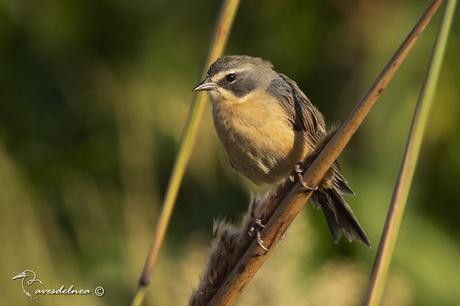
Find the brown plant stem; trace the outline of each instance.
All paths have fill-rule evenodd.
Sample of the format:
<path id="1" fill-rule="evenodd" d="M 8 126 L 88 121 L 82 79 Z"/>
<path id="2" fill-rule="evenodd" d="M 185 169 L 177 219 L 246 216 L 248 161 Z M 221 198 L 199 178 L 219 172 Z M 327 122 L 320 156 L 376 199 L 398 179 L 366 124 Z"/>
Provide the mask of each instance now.
<path id="1" fill-rule="evenodd" d="M 345 122 L 340 127 L 318 156 L 308 168 L 304 175 L 304 181 L 309 186 L 317 186 L 332 164 L 338 157 L 371 109 L 374 104 L 409 53 L 419 36 L 423 31 L 442 2 L 441 0 L 436 0 L 432 3 L 378 77 L 366 95 L 356 106 Z M 265 252 L 256 242 L 252 241 L 217 291 L 207 305 L 220 306 L 226 306 L 233 305 L 251 279 L 267 259 L 271 252 Z M 307 193 L 302 192 L 299 184 L 295 184 L 291 189 L 273 198 L 277 202 L 275 211 L 269 219 L 261 233 L 261 238 L 271 251 L 285 232 L 311 195 L 311 191 Z"/>

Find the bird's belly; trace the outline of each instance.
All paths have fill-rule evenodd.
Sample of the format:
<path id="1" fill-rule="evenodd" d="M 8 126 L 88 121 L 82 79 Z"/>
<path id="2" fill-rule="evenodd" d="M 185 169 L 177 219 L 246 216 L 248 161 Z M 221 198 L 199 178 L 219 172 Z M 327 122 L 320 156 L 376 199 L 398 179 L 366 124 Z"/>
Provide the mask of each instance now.
<path id="1" fill-rule="evenodd" d="M 283 112 L 277 109 L 269 108 L 265 105 L 262 109 L 241 107 L 236 111 L 232 109 L 231 114 L 221 114 L 226 110 L 214 109 L 214 122 L 218 135 L 228 154 L 234 168 L 253 181 L 258 184 L 264 183 L 269 184 L 275 183 L 287 177 L 293 169 L 295 164 L 303 159 L 306 154 L 305 138 L 303 132 L 295 132 Z"/>

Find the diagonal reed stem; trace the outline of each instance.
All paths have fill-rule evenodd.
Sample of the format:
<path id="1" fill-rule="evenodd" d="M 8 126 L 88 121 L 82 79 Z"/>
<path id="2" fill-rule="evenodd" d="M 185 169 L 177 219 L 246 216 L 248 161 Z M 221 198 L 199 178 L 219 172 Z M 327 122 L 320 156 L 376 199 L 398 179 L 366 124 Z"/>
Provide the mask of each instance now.
<path id="1" fill-rule="evenodd" d="M 406 205 L 418 158 L 422 141 L 439 76 L 444 53 L 446 47 L 448 35 L 452 22 L 456 4 L 456 0 L 449 0 L 447 2 L 441 25 L 433 49 L 429 65 L 421 91 L 416 105 L 402 163 L 397 181 L 394 190 L 390 206 L 374 264 L 366 299 L 365 305 L 370 306 L 375 306 L 380 305 L 388 272 Z"/>
<path id="2" fill-rule="evenodd" d="M 192 105 L 179 149 L 176 158 L 158 221 L 155 230 L 151 246 L 140 278 L 138 287 L 132 302 L 132 306 L 138 306 L 142 303 L 145 293 L 145 289 L 150 280 L 151 274 L 157 260 L 160 248 L 164 238 L 174 206 L 180 186 L 196 140 L 198 130 L 203 114 L 206 105 L 207 97 L 204 93 L 198 93 L 195 97 Z M 239 4 L 240 0 L 224 0 L 221 7 L 220 12 L 215 28 L 212 41 L 209 48 L 207 58 L 203 69 L 202 76 L 205 76 L 207 68 L 222 54 L 228 38 Z"/>
<path id="3" fill-rule="evenodd" d="M 423 31 L 440 5 L 443 0 L 434 0 L 378 77 L 367 93 L 357 105 L 347 119 L 337 131 L 304 174 L 304 181 L 309 186 L 317 186 L 331 166 L 345 147 L 379 97 L 411 50 L 417 39 Z M 271 251 L 266 252 L 260 248 L 256 241 L 252 241 L 243 254 L 211 299 L 207 305 L 218 306 L 232 306 L 258 270 L 269 257 Z M 261 237 L 267 247 L 272 250 L 302 208 L 307 199 L 311 196 L 311 192 L 307 193 L 302 192 L 299 184 L 295 184 L 288 192 L 274 197 L 277 202 L 276 209 L 269 219 L 261 233 Z"/>

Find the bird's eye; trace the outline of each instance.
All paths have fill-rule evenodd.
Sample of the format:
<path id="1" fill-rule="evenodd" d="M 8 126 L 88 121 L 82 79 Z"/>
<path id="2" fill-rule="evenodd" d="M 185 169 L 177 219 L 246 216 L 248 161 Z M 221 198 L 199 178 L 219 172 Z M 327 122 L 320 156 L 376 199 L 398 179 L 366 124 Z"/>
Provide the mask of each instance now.
<path id="1" fill-rule="evenodd" d="M 233 83 L 236 79 L 236 78 L 235 74 L 231 73 L 229 75 L 228 73 L 225 77 L 226 81 L 230 83 Z"/>

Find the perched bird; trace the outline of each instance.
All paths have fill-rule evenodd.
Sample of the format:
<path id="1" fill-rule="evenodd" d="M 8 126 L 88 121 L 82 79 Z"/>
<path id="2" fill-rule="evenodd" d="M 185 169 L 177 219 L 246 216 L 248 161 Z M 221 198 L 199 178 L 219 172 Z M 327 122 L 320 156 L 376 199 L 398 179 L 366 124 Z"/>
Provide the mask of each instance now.
<path id="1" fill-rule="evenodd" d="M 243 56 L 225 56 L 220 58 L 209 67 L 206 78 L 195 87 L 193 91 L 208 91 L 212 102 L 214 124 L 219 137 L 228 154 L 232 167 L 257 184 L 275 184 L 281 182 L 293 173 L 301 173 L 301 164 L 327 136 L 326 126 L 323 116 L 300 89 L 296 83 L 284 74 L 276 72 L 270 62 L 257 57 Z M 316 207 L 321 207 L 336 243 L 343 233 L 349 241 L 357 240 L 370 247 L 370 242 L 341 194 L 353 194 L 339 168 L 336 162 L 330 172 L 317 188 L 303 187 L 313 190 L 312 200 Z"/>

